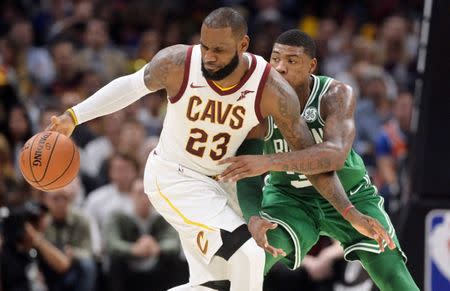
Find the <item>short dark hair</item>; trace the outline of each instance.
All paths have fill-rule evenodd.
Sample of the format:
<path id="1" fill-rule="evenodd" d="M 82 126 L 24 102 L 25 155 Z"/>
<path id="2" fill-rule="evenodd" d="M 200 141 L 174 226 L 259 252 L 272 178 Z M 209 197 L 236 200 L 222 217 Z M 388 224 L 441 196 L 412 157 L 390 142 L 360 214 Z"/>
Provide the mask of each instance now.
<path id="1" fill-rule="evenodd" d="M 203 24 L 210 28 L 222 28 L 231 27 L 234 36 L 238 38 L 242 38 L 243 36 L 247 34 L 247 25 L 246 21 L 242 15 L 235 10 L 231 8 L 227 7 L 223 7 L 217 9 L 213 11 L 204 19 Z"/>
<path id="2" fill-rule="evenodd" d="M 64 36 L 59 36 L 61 37 L 56 37 L 50 41 L 49 46 L 51 55 L 52 53 L 53 55 L 54 51 L 55 47 L 56 47 L 59 45 L 67 43 L 71 45 L 72 47 L 76 47 L 75 46 L 72 40 Z"/>
<path id="3" fill-rule="evenodd" d="M 303 47 L 306 54 L 312 58 L 316 58 L 316 46 L 314 40 L 307 34 L 297 29 L 292 29 L 283 33 L 277 38 L 275 42 L 281 44 L 291 46 Z"/>
<path id="4" fill-rule="evenodd" d="M 128 162 L 134 167 L 137 172 L 139 172 L 140 168 L 139 161 L 134 157 L 131 154 L 119 151 L 117 151 L 111 156 L 110 157 L 108 161 L 108 168 L 110 168 L 112 163 L 112 160 L 117 158 L 120 159 L 124 160 Z"/>

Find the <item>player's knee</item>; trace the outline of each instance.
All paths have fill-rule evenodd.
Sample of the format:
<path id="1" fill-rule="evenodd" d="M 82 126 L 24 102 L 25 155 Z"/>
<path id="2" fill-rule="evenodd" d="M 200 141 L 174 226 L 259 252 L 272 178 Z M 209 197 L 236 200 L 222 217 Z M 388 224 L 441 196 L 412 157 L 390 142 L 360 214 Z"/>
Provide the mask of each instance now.
<path id="1" fill-rule="evenodd" d="M 228 272 L 230 276 L 231 286 L 230 291 L 244 290 L 255 291 L 261 291 L 263 286 L 263 278 L 265 259 L 265 254 L 263 249 L 257 246 L 256 242 L 252 238 L 247 240 L 233 255 L 229 260 L 228 268 Z"/>
<path id="2" fill-rule="evenodd" d="M 262 262 L 264 265 L 265 258 L 265 254 L 263 249 L 258 246 L 253 238 L 252 238 L 246 241 L 237 251 L 236 254 L 241 257 L 241 260 L 246 262 L 246 263 L 250 265 L 253 264 L 259 264 Z M 232 257 L 231 256 L 230 260 L 234 258 Z"/>
<path id="3" fill-rule="evenodd" d="M 250 238 L 247 242 L 242 245 L 230 259 L 230 261 L 239 261 L 239 263 L 244 265 L 251 266 L 255 268 L 259 268 L 264 265 L 265 259 L 265 254 L 264 250 L 257 245 L 254 239 Z"/>
<path id="4" fill-rule="evenodd" d="M 252 264 L 257 263 L 259 268 L 259 263 L 264 264 L 265 256 L 264 250 L 262 248 L 258 247 L 256 243 L 249 232 L 247 226 L 243 224 L 231 232 L 221 230 L 221 236 L 223 244 L 220 249 L 216 252 L 216 256 L 222 257 L 222 258 L 231 263 L 233 261 L 240 261 L 241 264 L 247 265 L 253 268 Z"/>

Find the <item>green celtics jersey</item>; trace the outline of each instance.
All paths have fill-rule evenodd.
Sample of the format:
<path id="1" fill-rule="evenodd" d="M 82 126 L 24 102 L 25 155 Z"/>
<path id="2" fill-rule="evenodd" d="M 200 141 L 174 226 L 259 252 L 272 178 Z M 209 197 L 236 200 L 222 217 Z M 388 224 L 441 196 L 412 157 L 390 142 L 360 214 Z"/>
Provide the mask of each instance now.
<path id="1" fill-rule="evenodd" d="M 333 79 L 329 77 L 312 75 L 314 82 L 313 88 L 304 109 L 302 114 L 316 143 L 321 143 L 323 138 L 323 132 L 324 122 L 320 115 L 320 103 L 322 97 L 328 89 Z M 320 195 L 305 176 L 301 174 L 292 172 L 271 172 L 266 178 L 266 184 L 276 187 L 285 192 L 304 197 L 316 197 Z M 341 182 L 347 192 L 363 179 L 366 172 L 364 164 L 360 156 L 355 151 L 351 150 L 342 169 L 337 172 Z M 264 145 L 264 153 L 268 154 L 286 152 L 290 151 L 287 143 L 271 117 L 268 117 L 268 131 Z"/>

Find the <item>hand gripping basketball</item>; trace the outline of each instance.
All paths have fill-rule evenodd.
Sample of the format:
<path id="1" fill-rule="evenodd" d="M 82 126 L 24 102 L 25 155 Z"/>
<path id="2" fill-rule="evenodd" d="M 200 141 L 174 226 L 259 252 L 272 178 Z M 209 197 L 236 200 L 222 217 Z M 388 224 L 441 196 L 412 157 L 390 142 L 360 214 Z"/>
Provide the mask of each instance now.
<path id="1" fill-rule="evenodd" d="M 52 116 L 51 119 L 51 124 L 45 129 L 48 131 L 55 131 L 65 135 L 65 136 L 70 137 L 70 136 L 75 128 L 76 125 L 73 119 L 68 112 L 66 112 L 58 116 Z"/>

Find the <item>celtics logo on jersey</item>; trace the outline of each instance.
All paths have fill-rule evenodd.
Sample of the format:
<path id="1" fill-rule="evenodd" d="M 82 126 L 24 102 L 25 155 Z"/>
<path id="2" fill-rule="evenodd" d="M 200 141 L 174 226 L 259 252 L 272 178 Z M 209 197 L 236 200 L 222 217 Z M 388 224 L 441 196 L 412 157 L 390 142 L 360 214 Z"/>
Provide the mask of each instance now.
<path id="1" fill-rule="evenodd" d="M 305 109 L 303 115 L 304 119 L 309 123 L 311 123 L 315 121 L 318 117 L 318 112 L 316 108 L 314 107 L 309 107 Z"/>

